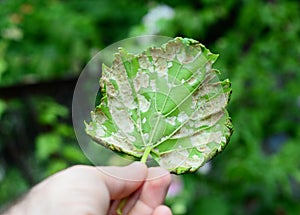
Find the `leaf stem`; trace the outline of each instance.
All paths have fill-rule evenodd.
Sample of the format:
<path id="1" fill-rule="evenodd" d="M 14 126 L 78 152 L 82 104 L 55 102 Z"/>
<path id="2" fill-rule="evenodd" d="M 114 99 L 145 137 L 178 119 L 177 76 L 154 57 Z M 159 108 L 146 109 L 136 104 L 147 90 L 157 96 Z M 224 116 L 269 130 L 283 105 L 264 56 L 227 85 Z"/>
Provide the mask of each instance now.
<path id="1" fill-rule="evenodd" d="M 140 162 L 145 163 L 146 163 L 148 157 L 152 149 L 152 147 L 151 146 L 147 146 L 145 149 L 144 153 L 140 161 Z"/>
<path id="2" fill-rule="evenodd" d="M 126 198 L 122 199 L 119 204 L 116 210 L 116 211 L 118 215 L 122 215 L 123 213 L 123 211 L 122 211 L 126 204 L 129 199 L 127 196 Z M 152 147 L 151 146 L 147 146 L 145 149 L 144 153 L 140 161 L 140 162 L 145 163 L 146 163 L 148 157 L 152 149 Z"/>
<path id="3" fill-rule="evenodd" d="M 123 213 L 123 211 L 122 211 L 124 207 L 128 200 L 128 197 L 124 198 L 120 201 L 120 202 L 117 209 L 116 210 L 116 211 L 118 215 L 122 215 Z"/>

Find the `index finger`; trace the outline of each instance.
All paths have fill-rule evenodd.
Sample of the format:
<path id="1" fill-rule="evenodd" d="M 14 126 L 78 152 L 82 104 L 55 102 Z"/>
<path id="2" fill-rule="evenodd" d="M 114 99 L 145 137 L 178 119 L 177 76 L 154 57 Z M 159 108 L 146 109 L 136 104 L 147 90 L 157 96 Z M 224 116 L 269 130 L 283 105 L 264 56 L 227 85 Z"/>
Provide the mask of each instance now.
<path id="1" fill-rule="evenodd" d="M 147 179 L 151 179 L 150 180 L 146 180 L 141 189 L 142 189 L 139 198 L 134 206 L 130 211 L 129 214 L 150 215 L 154 212 L 154 210 L 162 204 L 163 204 L 168 188 L 171 182 L 171 177 L 170 173 L 166 170 L 162 168 L 158 167 L 152 167 L 154 168 L 149 168 L 148 171 Z"/>

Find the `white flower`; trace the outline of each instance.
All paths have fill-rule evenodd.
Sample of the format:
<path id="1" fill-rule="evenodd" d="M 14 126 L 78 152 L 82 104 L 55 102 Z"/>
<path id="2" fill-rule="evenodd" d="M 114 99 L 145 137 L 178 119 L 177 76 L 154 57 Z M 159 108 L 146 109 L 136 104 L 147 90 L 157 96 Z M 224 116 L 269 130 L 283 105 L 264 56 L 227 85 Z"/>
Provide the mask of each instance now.
<path id="1" fill-rule="evenodd" d="M 204 175 L 209 173 L 212 167 L 211 168 L 211 164 L 212 163 L 208 162 L 206 163 L 202 166 L 202 167 L 197 170 L 198 173 L 203 174 L 204 174 Z"/>
<path id="2" fill-rule="evenodd" d="M 22 39 L 23 39 L 23 32 L 20 28 L 16 27 L 9 27 L 11 28 L 7 28 L 2 31 L 2 37 L 8 39 L 18 41 Z"/>
<path id="3" fill-rule="evenodd" d="M 166 5 L 159 5 L 156 7 L 151 9 L 143 18 L 143 23 L 146 28 L 146 33 L 149 34 L 155 34 L 159 33 L 159 29 L 157 25 L 158 21 L 162 19 L 166 19 L 169 20 L 173 18 L 175 14 L 174 9 Z"/>

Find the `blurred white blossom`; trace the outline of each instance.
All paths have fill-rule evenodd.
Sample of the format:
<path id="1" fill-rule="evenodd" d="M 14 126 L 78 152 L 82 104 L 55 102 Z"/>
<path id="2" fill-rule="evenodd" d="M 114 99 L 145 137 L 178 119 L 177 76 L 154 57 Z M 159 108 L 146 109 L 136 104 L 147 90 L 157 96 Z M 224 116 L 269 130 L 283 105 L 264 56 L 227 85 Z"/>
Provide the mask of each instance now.
<path id="1" fill-rule="evenodd" d="M 1 31 L 2 35 L 3 38 L 17 41 L 21 40 L 23 37 L 23 31 L 19 28 L 14 26 L 12 27 L 7 28 Z"/>
<path id="2" fill-rule="evenodd" d="M 183 188 L 183 184 L 182 180 L 180 176 L 172 175 L 172 182 L 169 188 L 167 195 L 167 197 L 174 197 L 178 195 L 182 190 Z"/>
<path id="3" fill-rule="evenodd" d="M 211 164 L 212 163 L 208 162 L 206 163 L 200 168 L 199 168 L 197 172 L 201 174 L 208 174 L 210 172 L 211 168 Z"/>
<path id="4" fill-rule="evenodd" d="M 1 164 L 0 166 L 0 182 L 3 181 L 3 180 L 5 176 L 5 170 L 3 166 Z"/>
<path id="5" fill-rule="evenodd" d="M 159 30 L 158 23 L 161 19 L 165 19 L 169 20 L 173 18 L 175 14 L 174 9 L 166 5 L 158 5 L 158 6 L 151 9 L 143 18 L 143 23 L 146 29 L 146 33 L 149 34 L 155 34 L 159 33 Z"/>

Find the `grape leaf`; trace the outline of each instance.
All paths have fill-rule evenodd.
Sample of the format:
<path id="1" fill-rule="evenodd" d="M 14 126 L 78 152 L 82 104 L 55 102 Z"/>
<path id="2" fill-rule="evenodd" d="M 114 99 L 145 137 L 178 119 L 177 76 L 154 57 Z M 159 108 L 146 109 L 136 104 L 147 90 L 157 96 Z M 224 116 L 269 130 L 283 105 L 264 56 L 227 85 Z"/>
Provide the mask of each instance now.
<path id="1" fill-rule="evenodd" d="M 163 167 L 176 174 L 195 171 L 201 166 L 224 148 L 228 142 L 232 132 L 232 124 L 226 108 L 231 92 L 231 88 L 229 80 L 220 81 L 217 76 L 219 72 L 211 67 L 219 55 L 212 53 L 201 44 L 193 39 L 182 38 L 178 37 L 159 47 L 150 47 L 142 53 L 137 55 L 129 53 L 124 48 L 119 48 L 111 67 L 103 65 L 100 86 L 102 95 L 101 102 L 91 114 L 91 122 L 86 123 L 86 132 L 93 140 L 112 150 L 126 154 L 145 162 L 149 155 Z"/>

